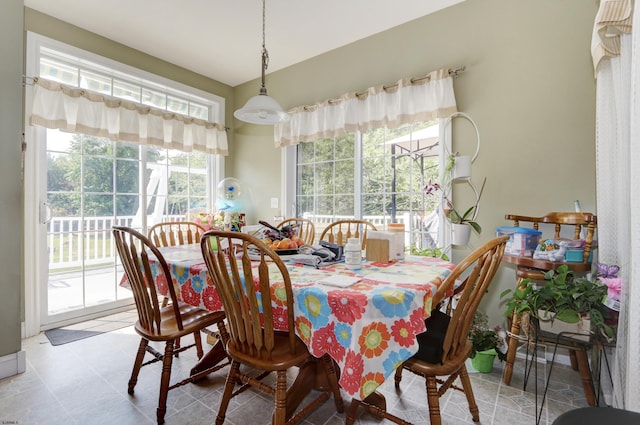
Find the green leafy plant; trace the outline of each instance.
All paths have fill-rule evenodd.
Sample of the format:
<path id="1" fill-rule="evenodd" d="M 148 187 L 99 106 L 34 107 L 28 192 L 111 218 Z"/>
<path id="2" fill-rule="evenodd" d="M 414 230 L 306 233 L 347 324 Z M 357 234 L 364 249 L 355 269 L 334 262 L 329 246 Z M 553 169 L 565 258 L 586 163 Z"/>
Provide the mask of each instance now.
<path id="1" fill-rule="evenodd" d="M 414 245 L 413 244 L 410 248 L 411 255 L 423 256 L 427 257 L 440 258 L 447 261 L 449 260 L 449 257 L 444 253 L 442 249 L 438 247 L 430 248 L 420 248 Z"/>
<path id="2" fill-rule="evenodd" d="M 474 205 L 469 208 L 461 215 L 454 207 L 451 201 L 445 197 L 444 200 L 447 206 L 445 210 L 445 215 L 452 223 L 461 224 L 469 224 L 475 232 L 479 235 L 482 230 L 480 224 L 475 219 L 480 200 L 486 183 L 486 177 L 483 181 L 479 194 Z"/>
<path id="3" fill-rule="evenodd" d="M 506 359 L 506 344 L 504 338 L 502 328 L 498 326 L 491 328 L 488 327 L 488 318 L 485 312 L 476 312 L 474 316 L 471 328 L 469 334 L 469 338 L 472 343 L 472 351 L 470 357 L 474 358 L 477 352 L 495 349 L 498 358 L 502 361 Z"/>
<path id="4" fill-rule="evenodd" d="M 551 270 L 546 273 L 544 285 L 538 286 L 528 279 L 524 280 L 518 288 L 504 290 L 499 297 L 506 300 L 504 314 L 509 318 L 514 311 L 518 315 L 527 312 L 533 317 L 543 321 L 560 320 L 569 323 L 577 323 L 584 315 L 589 314 L 591 322 L 592 330 L 609 338 L 614 338 L 614 330 L 605 322 L 605 318 L 608 314 L 608 309 L 603 303 L 607 295 L 608 288 L 596 278 L 575 277 L 573 272 L 565 265 L 561 265 L 555 272 Z M 552 316 L 546 313 L 541 315 L 538 311 L 551 312 Z"/>

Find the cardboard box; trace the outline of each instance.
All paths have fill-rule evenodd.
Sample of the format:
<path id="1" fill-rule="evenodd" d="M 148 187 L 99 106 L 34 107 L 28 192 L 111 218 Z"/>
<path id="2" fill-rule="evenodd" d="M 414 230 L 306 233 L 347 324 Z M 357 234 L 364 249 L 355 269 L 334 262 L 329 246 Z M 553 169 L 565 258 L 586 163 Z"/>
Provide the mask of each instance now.
<path id="1" fill-rule="evenodd" d="M 389 240 L 383 239 L 375 239 L 367 238 L 366 245 L 366 260 L 373 262 L 390 262 L 390 251 L 389 249 L 390 245 Z"/>

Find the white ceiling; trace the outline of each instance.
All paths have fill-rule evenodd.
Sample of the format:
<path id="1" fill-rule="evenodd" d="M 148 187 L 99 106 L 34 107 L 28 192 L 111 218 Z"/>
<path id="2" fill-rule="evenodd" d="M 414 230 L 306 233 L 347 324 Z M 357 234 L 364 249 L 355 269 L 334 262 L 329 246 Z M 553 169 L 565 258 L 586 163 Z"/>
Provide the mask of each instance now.
<path id="1" fill-rule="evenodd" d="M 260 77 L 261 67 L 262 23 L 262 1 L 256 0 L 23 0 L 26 6 L 128 46 L 232 86 Z M 270 58 L 267 73 L 281 69 L 460 2 L 465 0 L 269 0 L 266 4 L 266 45 Z"/>

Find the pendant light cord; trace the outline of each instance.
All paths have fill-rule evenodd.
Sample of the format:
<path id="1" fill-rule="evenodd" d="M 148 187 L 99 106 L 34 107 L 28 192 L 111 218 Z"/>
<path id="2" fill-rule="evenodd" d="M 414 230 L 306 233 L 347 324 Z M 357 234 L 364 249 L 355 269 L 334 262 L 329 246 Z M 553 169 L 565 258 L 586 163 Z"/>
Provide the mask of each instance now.
<path id="1" fill-rule="evenodd" d="M 269 57 L 265 42 L 266 36 L 265 38 L 266 18 L 266 0 L 263 0 L 263 9 L 262 36 L 263 40 L 262 45 L 262 72 L 260 94 L 266 95 L 267 93 L 265 83 L 265 72 L 268 66 Z"/>

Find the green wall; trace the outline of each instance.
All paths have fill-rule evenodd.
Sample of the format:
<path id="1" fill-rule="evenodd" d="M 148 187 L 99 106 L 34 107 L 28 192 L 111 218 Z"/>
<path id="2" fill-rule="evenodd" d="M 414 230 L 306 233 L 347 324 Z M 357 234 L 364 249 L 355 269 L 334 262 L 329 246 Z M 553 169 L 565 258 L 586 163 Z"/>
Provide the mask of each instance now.
<path id="1" fill-rule="evenodd" d="M 18 352 L 21 348 L 20 329 L 21 317 L 22 251 L 22 203 L 21 146 L 23 98 L 22 91 L 22 27 L 23 5 L 22 0 L 4 0 L 0 17 L 0 55 L 2 62 L 0 69 L 0 148 L 0 199 L 0 239 L 1 243 L 0 254 L 0 311 L 0 357 Z M 0 375 L 4 373 L 0 366 Z"/>
<path id="2" fill-rule="evenodd" d="M 493 236 L 494 227 L 510 224 L 504 220 L 505 213 L 540 215 L 550 211 L 571 211 L 574 199 L 580 199 L 584 211 L 595 211 L 595 82 L 590 56 L 591 29 L 597 9 L 596 1 L 574 0 L 548 0 L 526 1 L 500 0 L 468 0 L 449 8 L 327 53 L 267 76 L 266 84 L 270 94 L 286 109 L 335 97 L 347 91 L 358 91 L 373 85 L 392 83 L 403 77 L 420 76 L 439 68 L 465 66 L 467 70 L 454 81 L 458 109 L 470 115 L 478 126 L 481 140 L 480 154 L 473 167 L 473 180 L 478 183 L 487 178 L 478 219 L 484 230 L 481 238 L 471 239 L 476 247 Z M 270 197 L 280 197 L 280 151 L 273 148 L 272 129 L 236 122 L 231 173 L 253 189 L 255 209 L 253 216 L 271 219 L 274 213 L 269 204 Z M 504 266 L 483 304 L 493 322 L 502 321 L 498 298 L 502 289 L 513 286 L 515 275 L 513 268 Z M 258 82 L 252 82 L 235 88 L 236 105 L 240 105 L 257 92 Z M 454 150 L 465 151 L 465 123 L 454 120 Z M 472 195 L 462 188 L 455 200 Z M 458 259 L 469 251 L 461 250 L 455 252 Z M 277 50 L 271 49 L 270 56 L 278 56 Z"/>

